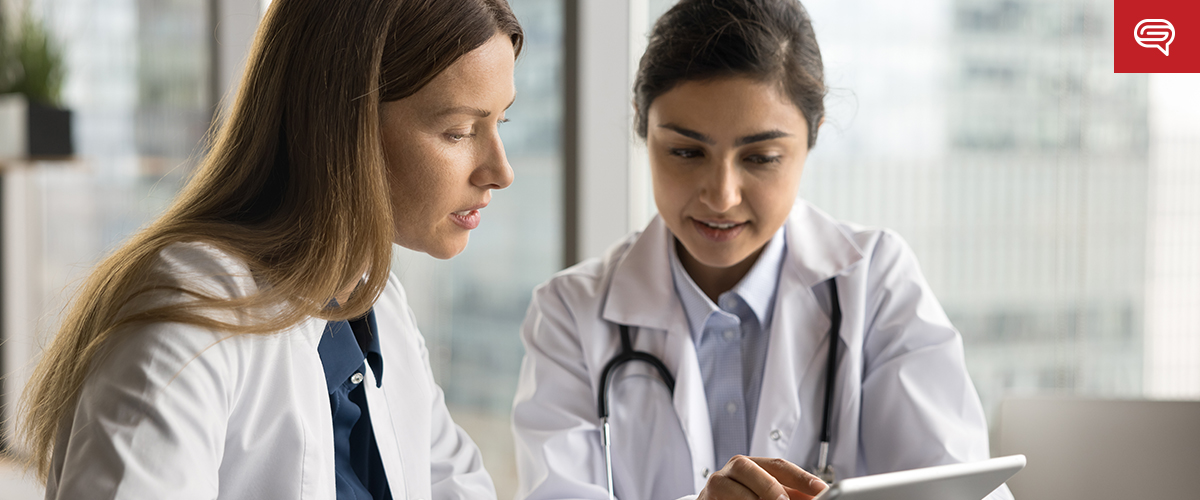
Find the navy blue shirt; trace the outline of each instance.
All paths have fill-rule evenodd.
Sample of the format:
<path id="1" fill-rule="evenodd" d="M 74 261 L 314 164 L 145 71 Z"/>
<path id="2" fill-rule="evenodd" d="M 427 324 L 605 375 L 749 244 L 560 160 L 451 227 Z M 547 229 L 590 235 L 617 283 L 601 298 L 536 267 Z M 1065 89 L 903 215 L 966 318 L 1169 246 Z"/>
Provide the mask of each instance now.
<path id="1" fill-rule="evenodd" d="M 318 346 L 318 351 L 325 373 L 331 408 L 335 458 L 337 500 L 388 500 L 392 498 L 372 428 L 363 384 L 368 362 L 376 379 L 377 387 L 382 385 L 383 363 L 374 314 L 372 310 L 365 317 L 348 321 L 328 322 Z"/>

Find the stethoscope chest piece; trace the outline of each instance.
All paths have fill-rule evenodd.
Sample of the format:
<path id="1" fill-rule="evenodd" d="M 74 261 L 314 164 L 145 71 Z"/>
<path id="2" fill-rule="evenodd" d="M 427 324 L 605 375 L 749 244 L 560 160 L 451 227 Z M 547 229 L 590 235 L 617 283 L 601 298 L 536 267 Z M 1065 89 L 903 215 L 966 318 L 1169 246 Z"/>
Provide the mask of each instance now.
<path id="1" fill-rule="evenodd" d="M 817 471 L 816 472 L 817 477 L 827 484 L 832 484 L 836 479 L 836 475 L 832 465 L 826 465 L 825 467 Z"/>

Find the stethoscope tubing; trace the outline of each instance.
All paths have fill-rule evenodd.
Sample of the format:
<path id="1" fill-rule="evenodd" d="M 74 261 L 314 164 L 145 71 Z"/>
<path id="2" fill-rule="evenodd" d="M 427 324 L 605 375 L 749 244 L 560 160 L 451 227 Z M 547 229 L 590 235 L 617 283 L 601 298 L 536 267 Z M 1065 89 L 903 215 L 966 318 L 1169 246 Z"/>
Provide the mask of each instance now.
<path id="1" fill-rule="evenodd" d="M 610 425 L 608 421 L 609 413 L 607 401 L 607 391 L 611 376 L 620 365 L 634 361 L 641 361 L 649 364 L 656 369 L 662 378 L 672 398 L 675 386 L 675 379 L 669 370 L 661 360 L 655 356 L 646 352 L 633 350 L 628 325 L 619 325 L 622 348 L 622 352 L 609 361 L 603 369 L 601 375 L 598 399 L 598 409 L 601 425 L 601 438 L 606 470 L 607 486 L 610 500 L 615 500 L 615 491 L 613 482 Z"/>
<path id="2" fill-rule="evenodd" d="M 831 323 L 829 338 L 830 345 L 828 351 L 826 371 L 826 383 L 818 459 L 816 474 L 825 482 L 830 485 L 835 479 L 834 469 L 828 464 L 828 458 L 831 441 L 831 431 L 830 426 L 837 367 L 837 359 L 839 339 L 838 335 L 841 326 L 842 316 L 836 283 L 836 279 L 830 279 Z"/>
<path id="3" fill-rule="evenodd" d="M 598 412 L 601 419 L 606 421 L 609 414 L 607 400 L 607 391 L 611 376 L 620 365 L 633 361 L 640 361 L 648 363 L 657 370 L 672 396 L 674 392 L 675 380 L 669 370 L 661 360 L 655 356 L 646 352 L 633 350 L 628 325 L 620 325 L 620 335 L 622 346 L 622 352 L 610 360 L 602 370 L 601 375 L 598 399 Z"/>
<path id="4" fill-rule="evenodd" d="M 675 379 L 663 362 L 655 356 L 646 352 L 633 350 L 628 325 L 619 325 L 620 336 L 622 351 L 611 359 L 602 369 L 597 404 L 601 427 L 601 441 L 605 464 L 607 486 L 610 500 L 615 500 L 615 492 L 612 468 L 611 435 L 607 392 L 611 377 L 618 367 L 628 362 L 639 361 L 650 364 L 661 376 L 672 398 L 674 393 Z M 816 475 L 827 483 L 832 483 L 835 478 L 834 470 L 828 461 L 831 439 L 830 424 L 837 368 L 838 340 L 842 317 L 836 282 L 832 277 L 829 281 L 832 312 L 826 373 L 826 382 Z"/>

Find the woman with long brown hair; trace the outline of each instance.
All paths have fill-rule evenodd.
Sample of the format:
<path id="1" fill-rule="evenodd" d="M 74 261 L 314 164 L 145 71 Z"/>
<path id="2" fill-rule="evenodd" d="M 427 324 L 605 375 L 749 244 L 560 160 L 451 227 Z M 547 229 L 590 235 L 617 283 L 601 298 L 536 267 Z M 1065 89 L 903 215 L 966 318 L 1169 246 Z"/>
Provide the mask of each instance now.
<path id="1" fill-rule="evenodd" d="M 304 498 L 491 498 L 496 494 L 475 445 L 451 419 L 429 369 L 426 351 L 401 287 L 388 270 L 393 243 L 446 259 L 462 251 L 493 189 L 504 189 L 513 179 L 496 129 L 514 98 L 513 64 L 524 34 L 505 0 L 274 0 L 259 29 L 240 90 L 204 161 L 168 211 L 103 260 L 80 289 L 25 393 L 21 427 L 32 465 L 47 484 L 47 498 Z"/>

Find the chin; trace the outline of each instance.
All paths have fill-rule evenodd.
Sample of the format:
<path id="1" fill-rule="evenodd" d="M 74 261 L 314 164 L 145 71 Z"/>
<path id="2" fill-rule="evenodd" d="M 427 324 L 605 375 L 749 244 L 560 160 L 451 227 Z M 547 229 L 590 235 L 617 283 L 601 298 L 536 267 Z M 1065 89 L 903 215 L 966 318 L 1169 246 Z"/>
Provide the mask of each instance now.
<path id="1" fill-rule="evenodd" d="M 433 238 L 423 241 L 419 241 L 419 238 L 403 238 L 398 235 L 393 238 L 393 243 L 402 247 L 429 255 L 440 260 L 447 260 L 461 253 L 466 247 L 468 240 L 467 234 L 460 237 L 444 238 Z"/>
<path id="2" fill-rule="evenodd" d="M 450 241 L 442 241 L 429 246 L 425 253 L 435 258 L 442 260 L 447 260 L 458 255 L 465 250 L 468 241 L 466 237 L 460 239 L 456 238 Z"/>
<path id="3" fill-rule="evenodd" d="M 705 266 L 712 268 L 722 269 L 732 267 L 742 262 L 754 252 L 739 252 L 722 249 L 705 248 L 700 251 L 695 251 L 685 245 L 685 248 L 691 256 Z"/>

